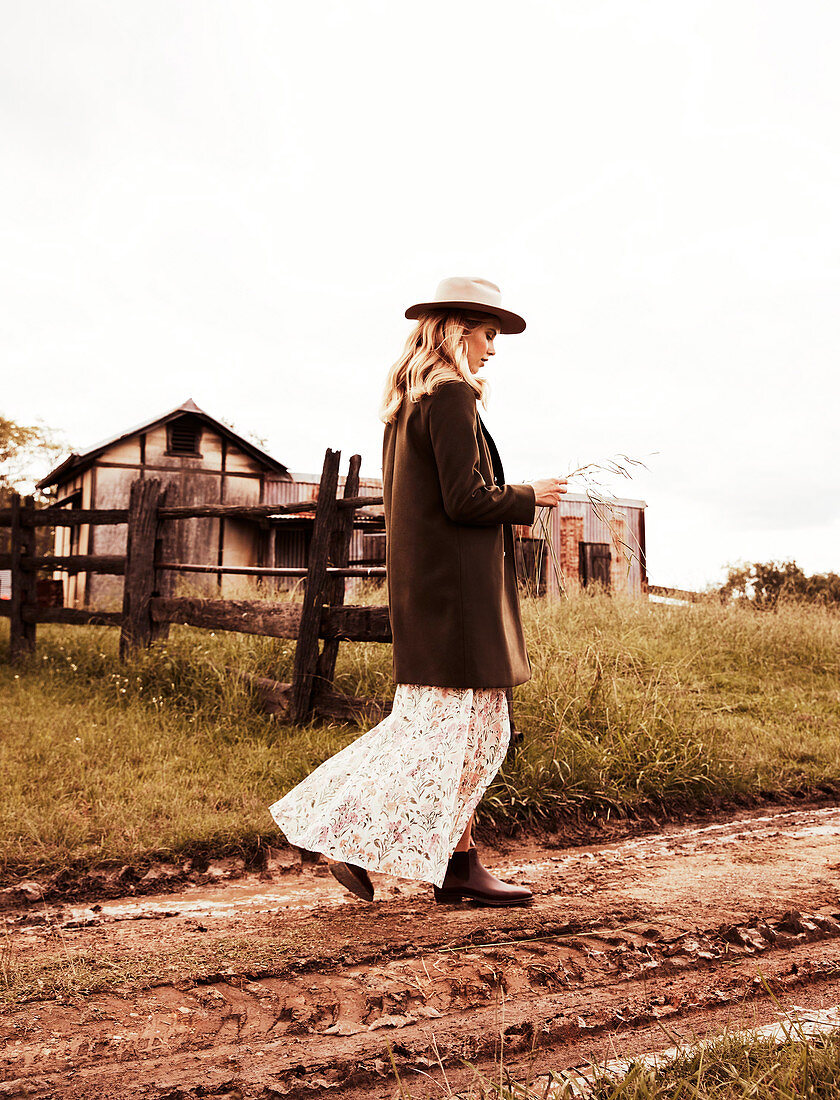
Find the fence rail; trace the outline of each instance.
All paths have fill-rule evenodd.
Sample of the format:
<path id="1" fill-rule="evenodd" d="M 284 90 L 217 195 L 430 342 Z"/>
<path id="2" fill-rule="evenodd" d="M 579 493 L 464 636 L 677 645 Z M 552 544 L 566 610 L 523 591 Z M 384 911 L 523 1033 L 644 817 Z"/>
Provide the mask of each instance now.
<path id="1" fill-rule="evenodd" d="M 43 570 L 60 571 L 69 573 L 88 572 L 121 575 L 125 570 L 125 557 L 118 555 L 69 555 L 63 556 L 48 555 L 22 559 L 19 567 L 28 572 Z M 0 554 L 0 568 L 11 569 L 12 554 Z"/>
<path id="2" fill-rule="evenodd" d="M 695 602 L 704 598 L 704 593 L 694 591 L 678 589 L 665 586 L 652 585 L 648 584 L 646 590 L 648 595 L 653 595 L 688 601 Z"/>
<path id="3" fill-rule="evenodd" d="M 285 578 L 307 577 L 308 567 L 256 567 L 236 566 L 220 567 L 216 565 L 184 564 L 164 562 L 157 564 L 157 569 L 175 572 L 216 574 L 222 571 L 227 574 L 271 578 Z M 326 572 L 328 576 L 348 578 L 383 578 L 387 575 L 385 568 L 376 566 L 367 567 L 354 566 L 346 568 L 327 567 Z"/>
<path id="4" fill-rule="evenodd" d="M 36 508 L 32 498 L 13 497 L 10 508 L 0 511 L 0 528 L 10 528 L 11 552 L 0 555 L 0 568 L 11 570 L 12 599 L 0 601 L 0 615 L 10 619 L 10 656 L 15 661 L 35 650 L 37 623 L 119 626 L 121 659 L 165 636 L 173 624 L 296 640 L 294 676 L 289 685 L 263 677 L 246 677 L 269 711 L 285 715 L 297 723 L 305 722 L 315 713 L 337 719 L 387 713 L 384 702 L 341 695 L 333 690 L 335 665 L 340 641 L 392 641 L 387 607 L 345 605 L 346 578 L 384 579 L 385 568 L 348 565 L 350 542 L 358 511 L 381 504 L 383 496 L 359 494 L 360 455 L 352 456 L 342 498 L 337 495 L 340 452 L 327 450 L 317 498 L 281 505 L 247 505 L 225 504 L 167 505 L 165 488 L 156 479 L 137 479 L 131 487 L 128 509 L 90 509 Z M 178 562 L 159 559 L 160 532 L 163 524 L 198 518 L 231 518 L 257 520 L 306 513 L 314 516 L 308 567 L 262 567 Z M 224 574 L 264 578 L 295 577 L 305 581 L 300 602 L 165 597 L 161 593 L 161 578 L 168 573 Z M 122 612 L 39 606 L 36 596 L 36 575 L 41 571 L 121 575 L 125 578 Z M 114 525 L 127 524 L 126 555 L 35 555 L 36 528 Z"/>
<path id="5" fill-rule="evenodd" d="M 317 500 L 308 500 L 286 504 L 264 505 L 209 504 L 160 507 L 159 519 L 222 518 L 254 519 L 317 512 Z M 79 509 L 69 510 L 54 507 L 36 508 L 33 503 L 24 503 L 20 510 L 21 522 L 30 527 L 105 525 L 127 524 L 129 520 L 129 509 Z M 338 510 L 353 510 L 380 505 L 383 501 L 382 495 L 354 496 L 337 501 Z M 0 512 L 0 528 L 11 526 L 10 508 Z"/>
<path id="6" fill-rule="evenodd" d="M 296 724 L 308 721 L 315 714 L 335 718 L 383 715 L 388 707 L 380 701 L 342 696 L 332 688 L 339 646 L 342 641 L 392 642 L 387 606 L 345 605 L 345 583 L 348 578 L 385 579 L 384 567 L 349 564 L 352 529 L 370 522 L 370 515 L 357 515 L 363 509 L 383 504 L 382 495 L 360 495 L 360 455 L 351 456 L 342 497 L 337 496 L 340 452 L 327 449 L 316 499 L 273 505 L 202 504 L 168 505 L 165 490 L 156 479 L 139 479 L 131 485 L 128 509 L 92 509 L 36 508 L 32 498 L 12 497 L 11 507 L 0 511 L 0 528 L 10 528 L 10 553 L 0 554 L 0 568 L 11 572 L 11 600 L 0 600 L 0 616 L 10 619 L 10 655 L 13 662 L 35 651 L 37 624 L 99 625 L 119 627 L 121 659 L 167 636 L 170 625 L 188 625 L 201 629 L 232 631 L 296 641 L 292 683 L 235 673 L 248 680 L 269 711 L 283 714 Z M 307 567 L 266 567 L 178 562 L 160 558 L 160 534 L 164 525 L 190 519 L 248 519 L 256 521 L 303 514 L 313 517 Z M 302 598 L 298 602 L 250 600 L 179 598 L 164 595 L 163 577 L 188 573 L 301 579 Z M 37 597 L 37 573 L 46 570 L 69 574 L 98 573 L 125 576 L 122 612 L 40 606 Z M 36 528 L 127 525 L 126 555 L 36 555 Z M 701 598 L 698 593 L 650 585 L 648 593 L 689 600 Z"/>

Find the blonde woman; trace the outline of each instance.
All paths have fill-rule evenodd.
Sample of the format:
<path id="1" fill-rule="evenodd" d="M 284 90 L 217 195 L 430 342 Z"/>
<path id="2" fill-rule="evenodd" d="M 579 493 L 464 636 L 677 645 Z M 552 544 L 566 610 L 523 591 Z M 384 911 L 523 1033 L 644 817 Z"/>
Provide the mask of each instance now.
<path id="1" fill-rule="evenodd" d="M 566 487 L 565 478 L 550 477 L 527 484 L 506 485 L 497 449 L 477 413 L 488 383 L 480 373 L 494 353 L 497 334 L 523 332 L 525 320 L 501 306 L 499 287 L 483 279 L 443 279 L 431 300 L 409 307 L 406 317 L 415 321 L 403 353 L 388 374 L 381 414 L 385 423 L 383 465 L 388 591 L 396 688 L 392 713 L 381 723 L 322 764 L 270 810 L 292 844 L 325 854 L 334 877 L 353 893 L 369 902 L 375 896 L 369 870 L 432 883 L 437 903 L 468 901 L 491 906 L 522 905 L 533 901 L 529 888 L 503 882 L 482 866 L 471 838 L 474 810 L 503 762 L 510 736 L 506 690 L 531 678 L 522 629 L 511 524 L 531 525 L 537 505 L 555 506 Z"/>

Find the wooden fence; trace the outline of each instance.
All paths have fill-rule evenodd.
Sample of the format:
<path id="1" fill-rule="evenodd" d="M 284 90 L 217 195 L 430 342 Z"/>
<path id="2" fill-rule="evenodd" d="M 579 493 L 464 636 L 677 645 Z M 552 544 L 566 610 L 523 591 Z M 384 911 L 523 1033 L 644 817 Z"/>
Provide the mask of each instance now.
<path id="1" fill-rule="evenodd" d="M 671 587 L 646 584 L 645 589 L 645 593 L 649 595 L 665 597 L 686 602 L 697 602 L 708 598 L 708 594 L 691 590 L 685 590 Z"/>
<path id="2" fill-rule="evenodd" d="M 171 623 L 296 640 L 293 676 L 290 685 L 263 678 L 249 678 L 268 708 L 299 724 L 316 715 L 341 719 L 382 716 L 388 704 L 335 693 L 333 683 L 339 644 L 342 640 L 391 642 L 388 607 L 345 605 L 345 579 L 350 577 L 385 578 L 384 567 L 348 567 L 349 547 L 357 509 L 382 504 L 382 496 L 359 496 L 360 455 L 351 457 L 343 497 L 338 497 L 339 452 L 327 449 L 317 499 L 284 505 L 166 505 L 166 491 L 158 480 L 140 479 L 132 483 L 128 509 L 90 510 L 36 507 L 32 498 L 13 497 L 10 508 L 0 511 L 0 527 L 10 527 L 10 553 L 0 554 L 0 569 L 11 570 L 11 599 L 0 601 L 0 614 L 10 619 L 10 657 L 14 661 L 35 651 L 37 623 L 93 624 L 120 627 L 120 654 L 123 659 L 167 635 Z M 225 566 L 160 560 L 161 527 L 163 523 L 199 517 L 252 519 L 314 511 L 314 521 L 307 568 Z M 269 602 L 253 600 L 175 598 L 161 595 L 166 573 L 224 573 L 260 577 L 300 577 L 304 581 L 302 602 Z M 122 612 L 38 606 L 37 574 L 43 570 L 125 575 Z M 35 528 L 42 527 L 127 524 L 126 556 L 100 555 L 36 556 Z"/>

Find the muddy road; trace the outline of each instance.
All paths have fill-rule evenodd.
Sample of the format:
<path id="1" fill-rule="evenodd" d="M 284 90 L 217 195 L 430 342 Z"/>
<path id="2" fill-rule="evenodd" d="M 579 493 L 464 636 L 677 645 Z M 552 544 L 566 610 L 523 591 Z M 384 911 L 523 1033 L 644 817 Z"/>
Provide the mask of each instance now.
<path id="1" fill-rule="evenodd" d="M 522 1081 L 597 1059 L 673 1046 L 732 1026 L 754 1026 L 778 1019 L 781 1008 L 829 1009 L 840 1002 L 840 807 L 814 806 L 762 811 L 603 844 L 561 849 L 522 841 L 483 858 L 498 873 L 530 885 L 537 899 L 531 908 L 503 910 L 435 906 L 430 888 L 376 875 L 377 899 L 368 906 L 344 893 L 322 865 L 281 859 L 261 874 L 162 894 L 56 904 L 36 900 L 6 910 L 2 962 L 7 979 L 23 975 L 26 1002 L 7 1004 L 0 1016 L 0 1097 L 145 1098 L 393 1097 L 397 1090 L 391 1057 L 412 1097 L 442 1096 L 441 1084 L 462 1090 L 474 1075 L 464 1061 L 497 1076 L 500 1051 L 512 1075 Z"/>

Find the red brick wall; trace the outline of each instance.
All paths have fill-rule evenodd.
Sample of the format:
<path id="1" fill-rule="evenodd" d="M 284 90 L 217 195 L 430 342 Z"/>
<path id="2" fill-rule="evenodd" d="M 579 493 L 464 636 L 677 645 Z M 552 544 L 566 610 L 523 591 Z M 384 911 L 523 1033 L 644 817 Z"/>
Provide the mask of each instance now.
<path id="1" fill-rule="evenodd" d="M 584 521 L 582 516 L 562 516 L 560 528 L 560 539 L 559 556 L 561 568 L 566 582 L 570 588 L 580 585 L 579 556 L 579 544 L 583 539 L 583 529 Z"/>

